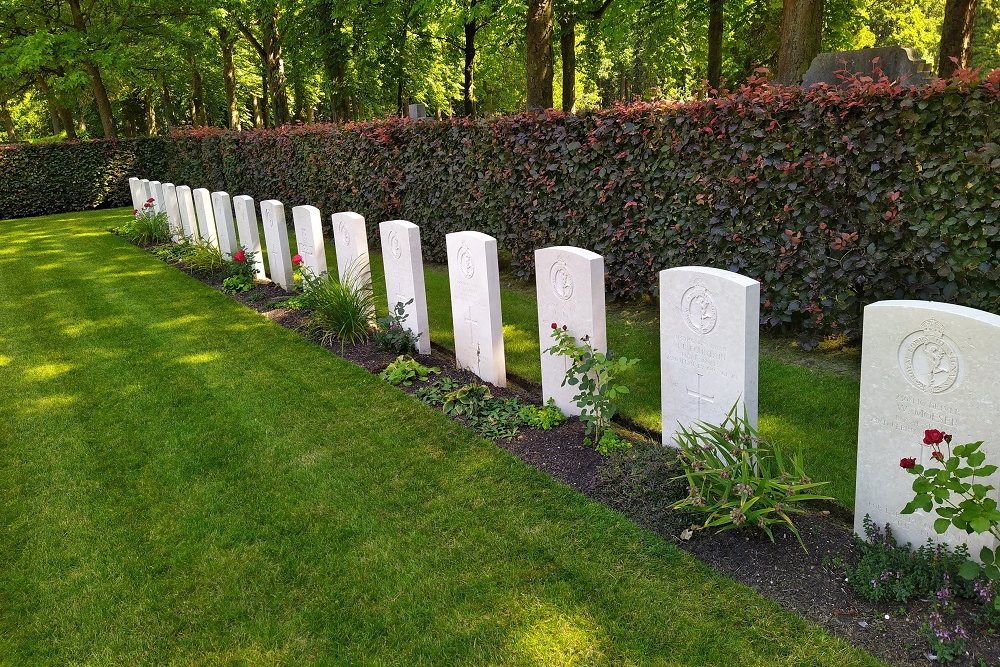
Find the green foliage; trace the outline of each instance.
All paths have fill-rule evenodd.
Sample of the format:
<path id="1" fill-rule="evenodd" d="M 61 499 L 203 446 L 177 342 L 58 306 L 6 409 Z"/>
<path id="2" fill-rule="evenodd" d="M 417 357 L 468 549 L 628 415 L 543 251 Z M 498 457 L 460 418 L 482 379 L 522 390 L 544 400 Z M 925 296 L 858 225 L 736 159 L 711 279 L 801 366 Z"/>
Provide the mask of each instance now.
<path id="1" fill-rule="evenodd" d="M 151 205 L 147 204 L 143 209 L 137 211 L 119 226 L 112 229 L 113 232 L 138 245 L 145 246 L 167 242 L 170 238 L 169 226 L 166 212 L 155 212 Z"/>
<path id="2" fill-rule="evenodd" d="M 682 426 L 674 438 L 679 449 L 678 458 L 689 486 L 689 495 L 672 506 L 705 515 L 703 527 L 723 531 L 746 526 L 763 531 L 773 541 L 772 527 L 779 524 L 794 533 L 805 551 L 805 546 L 792 519 L 792 515 L 804 513 L 801 502 L 830 499 L 812 492 L 827 482 L 812 482 L 803 472 L 801 452 L 786 460 L 779 451 L 763 442 L 747 418 L 737 412 L 738 403 L 728 413 L 724 421 L 718 425 L 703 423 L 691 428 Z"/>
<path id="3" fill-rule="evenodd" d="M 245 248 L 239 247 L 230 258 L 223 258 L 223 270 L 226 276 L 223 281 L 223 291 L 230 293 L 238 293 L 250 291 L 255 286 L 256 276 L 253 264 Z"/>
<path id="4" fill-rule="evenodd" d="M 969 559 L 968 549 L 963 545 L 952 551 L 947 545 L 934 545 L 931 540 L 914 551 L 909 545 L 899 546 L 888 525 L 884 529 L 877 525 L 866 515 L 864 519 L 865 539 L 855 535 L 856 547 L 860 556 L 856 564 L 845 566 L 847 581 L 858 595 L 872 602 L 890 602 L 905 603 L 912 599 L 932 596 L 950 581 L 959 596 L 968 597 L 972 595 L 972 584 L 959 577 L 959 572 Z"/>
<path id="5" fill-rule="evenodd" d="M 184 263 L 185 267 L 197 274 L 205 276 L 216 276 L 224 274 L 226 270 L 226 262 L 220 250 L 206 240 L 202 239 L 197 241 L 183 241 L 176 246 L 181 254 L 180 258 Z"/>
<path id="6" fill-rule="evenodd" d="M 525 404 L 519 409 L 518 419 L 527 426 L 544 430 L 548 430 L 561 425 L 566 422 L 566 417 L 562 412 L 555 404 L 554 400 L 550 398 L 545 406 L 539 406 L 532 404 Z"/>
<path id="7" fill-rule="evenodd" d="M 440 373 L 440 368 L 426 366 L 416 361 L 410 356 L 400 355 L 397 359 L 389 364 L 380 375 L 382 379 L 395 386 L 410 386 L 415 381 L 426 382 L 432 374 Z"/>
<path id="8" fill-rule="evenodd" d="M 444 398 L 442 409 L 444 413 L 453 416 L 471 416 L 481 412 L 489 400 L 493 397 L 488 387 L 484 385 L 469 384 L 460 387 L 448 393 Z"/>
<path id="9" fill-rule="evenodd" d="M 382 317 L 378 318 L 376 329 L 373 335 L 373 340 L 378 347 L 389 352 L 401 354 L 416 354 L 418 340 L 416 335 L 403 325 L 408 316 L 405 308 L 413 302 L 413 298 L 405 303 L 401 302 L 396 303 L 393 311 Z"/>
<path id="10" fill-rule="evenodd" d="M 357 344 L 366 343 L 369 339 L 375 315 L 375 301 L 373 293 L 368 284 L 357 272 L 348 271 L 339 281 L 327 275 L 315 276 L 303 271 L 303 291 L 297 302 L 298 306 L 310 312 L 309 319 L 311 327 L 317 332 L 324 344 L 328 344 L 335 339 L 341 341 L 341 349 L 345 343 Z"/>
<path id="11" fill-rule="evenodd" d="M 918 509 L 928 513 L 934 512 L 939 516 L 934 522 L 934 530 L 940 535 L 953 527 L 968 534 L 989 534 L 995 539 L 1000 539 L 1000 514 L 994 486 L 977 480 L 985 480 L 997 471 L 998 466 L 986 463 L 986 453 L 981 451 L 982 441 L 951 447 L 952 436 L 934 428 L 925 432 L 924 445 L 932 448 L 931 459 L 937 463 L 926 466 L 915 463 L 915 459 L 903 459 L 900 465 L 915 478 L 912 485 L 915 497 L 902 508 L 901 514 L 912 514 Z M 981 565 L 969 560 L 960 571 L 961 576 L 970 580 L 982 575 L 995 584 L 1000 584 L 1000 562 L 994 549 L 984 546 L 978 554 Z"/>
<path id="12" fill-rule="evenodd" d="M 233 294 L 247 292 L 254 288 L 254 279 L 241 274 L 240 275 L 228 276 L 223 280 L 222 287 L 224 292 Z"/>
<path id="13" fill-rule="evenodd" d="M 567 357 L 571 363 L 562 382 L 563 386 L 570 385 L 579 389 L 573 400 L 582 411 L 580 419 L 584 424 L 588 444 L 592 441 L 598 448 L 608 452 L 627 446 L 625 442 L 610 432 L 612 419 L 618 410 L 618 398 L 629 393 L 628 387 L 621 383 L 619 376 L 637 363 L 637 359 L 618 357 L 595 350 L 586 334 L 582 339 L 582 345 L 577 343 L 573 334 L 567 331 L 566 326 L 560 327 L 553 323 L 551 335 L 555 344 L 544 353 Z"/>
<path id="14" fill-rule="evenodd" d="M 446 396 L 460 387 L 460 383 L 455 379 L 448 377 L 442 377 L 418 389 L 415 393 L 416 397 L 428 404 L 435 407 L 441 407 L 444 403 Z"/>

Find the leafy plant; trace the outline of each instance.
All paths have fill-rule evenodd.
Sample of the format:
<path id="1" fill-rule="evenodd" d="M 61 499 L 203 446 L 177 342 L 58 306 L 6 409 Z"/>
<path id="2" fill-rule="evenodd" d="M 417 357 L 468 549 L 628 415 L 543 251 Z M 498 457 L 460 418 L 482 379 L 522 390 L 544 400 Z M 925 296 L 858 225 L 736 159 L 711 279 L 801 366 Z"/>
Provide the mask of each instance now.
<path id="1" fill-rule="evenodd" d="M 989 534 L 995 539 L 1000 539 L 1000 511 L 995 495 L 995 487 L 977 480 L 982 480 L 997 472 L 997 466 L 986 462 L 986 453 L 981 451 L 982 441 L 951 447 L 952 435 L 937 429 L 927 429 L 922 443 L 931 448 L 930 458 L 936 462 L 936 466 L 922 466 L 913 458 L 902 458 L 900 466 L 915 477 L 912 486 L 915 496 L 902 510 L 902 514 L 911 514 L 918 510 L 937 513 L 938 517 L 934 522 L 934 530 L 940 535 L 952 527 L 969 534 Z M 994 550 L 984 545 L 979 554 L 980 564 L 970 560 L 961 568 L 960 575 L 969 580 L 983 575 L 994 584 L 1000 583 L 1000 563 Z M 995 603 L 1000 610 L 1000 599 Z"/>
<path id="2" fill-rule="evenodd" d="M 301 296 L 297 299 L 297 305 L 310 311 L 309 321 L 311 326 L 320 336 L 324 345 L 335 339 L 340 341 L 342 350 L 345 343 L 360 344 L 369 341 L 375 313 L 375 302 L 374 295 L 365 277 L 356 272 L 348 271 L 339 281 L 327 275 L 315 276 L 305 271 L 302 275 L 303 289 Z"/>
<path id="3" fill-rule="evenodd" d="M 410 386 L 415 381 L 425 382 L 429 379 L 430 375 L 440 373 L 440 368 L 426 366 L 408 356 L 400 355 L 397 359 L 389 364 L 380 375 L 382 379 L 395 386 Z"/>
<path id="4" fill-rule="evenodd" d="M 236 293 L 249 291 L 254 287 L 256 277 L 254 268 L 245 249 L 240 246 L 229 259 L 224 259 L 224 269 L 226 276 L 223 281 L 223 291 L 230 293 Z"/>
<path id="5" fill-rule="evenodd" d="M 422 401 L 430 405 L 440 408 L 443 404 L 447 395 L 461 386 L 457 380 L 449 377 L 442 377 L 420 388 L 415 392 L 415 396 Z"/>
<path id="6" fill-rule="evenodd" d="M 408 316 L 405 309 L 409 305 L 413 303 L 413 298 L 406 302 L 397 302 L 393 311 L 378 319 L 376 329 L 373 335 L 373 340 L 377 346 L 389 352 L 400 354 L 415 354 L 417 350 L 418 337 L 403 325 Z"/>
<path id="7" fill-rule="evenodd" d="M 186 250 L 182 258 L 185 266 L 194 273 L 207 276 L 215 276 L 224 273 L 226 265 L 221 251 L 206 240 L 200 240 L 183 244 Z"/>
<path id="8" fill-rule="evenodd" d="M 573 400 L 582 411 L 579 419 L 585 424 L 586 444 L 594 443 L 608 451 L 613 451 L 625 443 L 614 435 L 608 436 L 612 420 L 618 409 L 618 398 L 629 393 L 628 388 L 619 380 L 622 374 L 639 361 L 594 350 L 588 335 L 583 336 L 581 345 L 577 343 L 573 334 L 569 333 L 565 324 L 561 327 L 553 321 L 551 335 L 556 344 L 544 351 L 550 354 L 568 357 L 570 364 L 561 384 L 577 387 L 578 391 Z"/>
<path id="9" fill-rule="evenodd" d="M 959 578 L 958 573 L 969 558 L 968 548 L 963 545 L 953 551 L 945 545 L 936 545 L 929 541 L 914 551 L 909 545 L 899 545 L 888 526 L 881 528 L 866 515 L 863 520 L 865 538 L 855 536 L 856 548 L 860 556 L 854 566 L 845 565 L 846 579 L 859 596 L 873 602 L 893 602 L 904 603 L 915 598 L 925 598 L 942 589 L 947 581 L 953 581 L 957 594 L 965 598 L 972 594 L 972 584 Z"/>
<path id="10" fill-rule="evenodd" d="M 165 212 L 156 212 L 154 205 L 154 200 L 151 198 L 146 201 L 141 209 L 133 210 L 131 218 L 120 226 L 116 227 L 112 231 L 136 244 L 145 246 L 160 243 L 164 243 L 170 239 L 169 223 Z"/>
<path id="11" fill-rule="evenodd" d="M 469 415 L 471 424 L 476 431 L 485 438 L 494 439 L 510 439 L 516 436 L 522 424 L 520 417 L 520 411 L 525 405 L 515 398 L 494 397 L 485 401 L 478 411 Z"/>
<path id="12" fill-rule="evenodd" d="M 696 512 L 705 516 L 703 528 L 715 528 L 721 531 L 744 527 L 760 529 L 773 541 L 773 525 L 784 525 L 795 535 L 804 551 L 805 546 L 792 519 L 793 515 L 806 512 L 800 505 L 806 501 L 830 499 L 811 492 L 828 482 L 812 482 L 803 471 L 801 450 L 787 461 L 778 450 L 765 443 L 750 423 L 745 413 L 740 416 L 737 405 L 732 406 L 722 424 L 715 425 L 702 422 L 691 428 L 682 426 L 674 438 L 678 448 L 678 458 L 688 484 L 689 495 L 672 506 Z"/>
<path id="13" fill-rule="evenodd" d="M 549 430 L 566 422 L 566 417 L 562 412 L 555 404 L 554 400 L 550 398 L 544 407 L 531 404 L 522 405 L 519 411 L 518 417 L 521 422 L 529 427 L 544 430 Z"/>
<path id="14" fill-rule="evenodd" d="M 445 414 L 456 416 L 470 416 L 480 412 L 492 397 L 490 390 L 486 385 L 468 384 L 458 388 L 445 395 L 442 407 Z"/>

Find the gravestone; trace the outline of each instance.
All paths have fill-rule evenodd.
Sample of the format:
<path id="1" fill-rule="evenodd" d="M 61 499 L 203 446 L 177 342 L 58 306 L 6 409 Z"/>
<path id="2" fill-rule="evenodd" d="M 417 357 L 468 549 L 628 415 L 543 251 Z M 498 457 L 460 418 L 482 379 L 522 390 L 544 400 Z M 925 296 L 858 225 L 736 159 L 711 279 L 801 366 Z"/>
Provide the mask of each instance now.
<path id="1" fill-rule="evenodd" d="M 226 259 L 230 259 L 238 248 L 236 233 L 233 218 L 233 212 L 231 200 L 228 193 L 221 191 L 212 193 L 211 197 L 212 203 L 213 215 L 216 222 L 216 229 L 218 237 L 218 245 L 221 252 Z"/>
<path id="2" fill-rule="evenodd" d="M 185 185 L 175 187 L 175 192 L 177 196 L 180 218 L 184 236 L 190 241 L 195 242 L 199 241 L 200 237 L 191 188 Z"/>
<path id="3" fill-rule="evenodd" d="M 844 80 L 837 74 L 845 69 L 848 73 L 874 77 L 876 65 L 888 79 L 909 86 L 927 85 L 934 77 L 929 65 L 914 54 L 913 49 L 897 46 L 878 47 L 852 51 L 818 53 L 803 76 L 802 86 L 806 87 L 823 82 L 834 87 L 844 85 Z"/>
<path id="4" fill-rule="evenodd" d="M 150 187 L 151 195 L 154 199 L 153 208 L 154 213 L 161 213 L 165 212 L 164 203 L 164 198 L 161 181 L 150 181 Z"/>
<path id="5" fill-rule="evenodd" d="M 370 265 L 366 225 L 364 217 L 354 212 L 340 212 L 332 215 L 332 230 L 334 238 L 338 272 L 339 277 L 342 282 L 349 276 L 363 284 L 370 285 L 371 281 Z"/>
<path id="6" fill-rule="evenodd" d="M 218 249 L 220 247 L 216 227 L 216 223 L 211 198 L 211 194 L 206 188 L 197 188 L 192 191 L 198 222 L 199 232 L 201 239 Z"/>
<path id="7" fill-rule="evenodd" d="M 325 245 L 322 233 L 322 221 L 319 209 L 311 205 L 295 206 L 292 210 L 296 241 L 297 253 L 302 259 L 302 269 L 317 277 L 328 273 Z"/>
<path id="8" fill-rule="evenodd" d="M 572 399 L 578 392 L 578 386 L 561 386 L 570 362 L 566 357 L 552 355 L 544 351 L 553 345 L 552 323 L 563 326 L 580 342 L 582 337 L 588 336 L 591 344 L 598 351 L 607 352 L 604 271 L 603 256 L 590 251 L 568 246 L 557 246 L 535 250 L 536 282 L 540 341 L 543 403 L 552 398 L 565 415 L 579 415 L 581 411 Z"/>
<path id="9" fill-rule="evenodd" d="M 492 237 L 474 230 L 446 234 L 449 277 L 457 366 L 473 372 L 487 382 L 500 387 L 506 386 L 506 377 L 497 249 L 497 241 Z"/>
<path id="10" fill-rule="evenodd" d="M 660 272 L 660 304 L 662 431 L 664 444 L 674 444 L 673 437 L 681 425 L 690 429 L 700 421 L 718 425 L 737 402 L 740 417 L 744 410 L 751 424 L 756 427 L 758 406 L 759 322 L 759 282 L 743 275 L 710 267 L 690 266 L 668 269 Z"/>
<path id="11" fill-rule="evenodd" d="M 421 120 L 427 118 L 426 106 L 422 103 L 408 104 L 408 117 L 412 120 Z"/>
<path id="12" fill-rule="evenodd" d="M 161 187 L 163 192 L 164 200 L 163 204 L 167 216 L 171 239 L 175 243 L 180 241 L 184 236 L 180 215 L 178 200 L 174 184 L 170 183 L 163 183 Z"/>
<path id="13" fill-rule="evenodd" d="M 239 236 L 239 244 L 245 249 L 253 263 L 256 278 L 263 279 L 267 278 L 265 270 L 260 240 L 254 199 L 246 195 L 239 195 L 233 198 L 237 228 Z"/>
<path id="14" fill-rule="evenodd" d="M 954 435 L 953 445 L 983 440 L 988 464 L 1000 462 L 1000 412 L 997 401 L 996 381 L 1000 374 L 1000 316 L 962 306 L 920 301 L 883 301 L 868 305 L 864 312 L 855 516 L 855 531 L 863 535 L 863 519 L 868 514 L 879 526 L 888 523 L 901 543 L 910 542 L 915 548 L 929 539 L 954 545 L 967 543 L 974 558 L 983 546 L 995 547 L 995 541 L 987 535 L 970 535 L 952 528 L 939 537 L 932 526 L 937 513 L 899 514 L 912 497 L 913 476 L 900 467 L 900 459 L 912 457 L 925 466 L 935 467 L 939 465 L 929 457 L 933 449 L 922 444 L 925 429 L 938 429 Z M 1000 472 L 978 482 L 1000 486 Z"/>
<path id="15" fill-rule="evenodd" d="M 140 183 L 141 200 L 139 208 L 140 212 L 149 199 L 153 197 L 152 191 L 150 185 L 150 181 L 147 179 L 141 179 Z"/>
<path id="16" fill-rule="evenodd" d="M 282 202 L 275 200 L 266 200 L 261 203 L 261 213 L 268 259 L 268 264 L 272 281 L 290 293 L 294 289 L 294 284 L 284 208 Z"/>
<path id="17" fill-rule="evenodd" d="M 388 308 L 390 313 L 394 312 L 397 303 L 413 302 L 405 306 L 406 318 L 402 325 L 417 337 L 417 350 L 419 354 L 430 354 L 431 350 L 425 285 L 419 227 L 411 222 L 401 220 L 385 221 L 379 225 L 385 276 Z"/>
<path id="18" fill-rule="evenodd" d="M 140 179 L 136 177 L 130 177 L 128 180 L 133 209 L 139 211 L 142 207 L 142 203 L 143 203 Z"/>

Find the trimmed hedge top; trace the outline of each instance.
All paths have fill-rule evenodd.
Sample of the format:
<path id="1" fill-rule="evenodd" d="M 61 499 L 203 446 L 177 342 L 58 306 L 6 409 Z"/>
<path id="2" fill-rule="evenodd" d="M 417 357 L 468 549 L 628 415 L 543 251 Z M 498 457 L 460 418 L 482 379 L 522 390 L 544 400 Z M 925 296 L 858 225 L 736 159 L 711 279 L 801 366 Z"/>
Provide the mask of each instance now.
<path id="1" fill-rule="evenodd" d="M 679 103 L 642 103 L 578 115 L 550 111 L 476 120 L 418 121 L 395 119 L 343 125 L 295 126 L 239 133 L 211 129 L 129 141 L 0 148 L 0 204 L 6 218 L 129 203 L 126 176 L 135 175 L 299 204 L 310 203 L 324 211 L 355 210 L 372 222 L 403 217 L 421 226 L 424 253 L 432 262 L 445 259 L 444 234 L 470 228 L 495 235 L 519 277 L 531 278 L 533 249 L 554 244 L 578 245 L 605 255 L 609 293 L 624 298 L 655 296 L 657 270 L 697 263 L 741 272 L 762 282 L 762 323 L 798 333 L 806 345 L 835 332 L 857 337 L 864 304 L 887 298 L 934 299 L 1000 312 L 1000 70 L 981 79 L 973 73 L 917 89 L 862 77 L 843 88 L 776 87 L 757 79 L 723 97 Z"/>

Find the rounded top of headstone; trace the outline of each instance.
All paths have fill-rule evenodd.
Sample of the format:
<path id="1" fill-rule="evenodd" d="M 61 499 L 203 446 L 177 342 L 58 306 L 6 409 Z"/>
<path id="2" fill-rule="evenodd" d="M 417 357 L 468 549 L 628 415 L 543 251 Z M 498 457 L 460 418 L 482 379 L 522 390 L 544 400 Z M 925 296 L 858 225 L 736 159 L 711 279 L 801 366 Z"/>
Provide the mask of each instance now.
<path id="1" fill-rule="evenodd" d="M 496 241 L 494 237 L 478 231 L 473 231 L 462 231 L 450 233 L 446 235 L 446 240 L 451 240 L 455 242 L 463 240 L 484 243 Z"/>
<path id="2" fill-rule="evenodd" d="M 737 285 L 746 287 L 759 284 L 757 280 L 738 273 L 718 268 L 701 266 L 685 266 L 666 269 L 660 272 L 661 277 L 682 274 L 692 274 L 720 279 L 732 282 Z"/>
<path id="3" fill-rule="evenodd" d="M 253 197 L 248 195 L 238 195 L 233 197 L 233 202 L 248 202 L 253 203 Z"/>
<path id="4" fill-rule="evenodd" d="M 536 249 L 535 254 L 536 262 L 544 259 L 548 255 L 566 254 L 575 256 L 588 261 L 603 259 L 601 255 L 589 250 L 572 246 L 550 246 L 545 248 Z"/>
<path id="5" fill-rule="evenodd" d="M 308 205 L 301 205 L 293 207 L 293 213 L 298 212 L 316 216 L 320 215 L 320 211 L 316 206 Z"/>
<path id="6" fill-rule="evenodd" d="M 865 308 L 866 313 L 870 310 L 874 312 L 885 309 L 896 309 L 901 308 L 909 310 L 917 310 L 926 312 L 928 317 L 932 318 L 936 313 L 963 317 L 994 326 L 1000 326 L 1000 315 L 960 305 L 939 302 L 916 300 L 884 300 L 868 304 Z"/>
<path id="7" fill-rule="evenodd" d="M 358 222 L 365 223 L 365 218 L 361 215 L 355 212 L 347 211 L 339 212 L 332 214 L 331 219 L 334 224 L 341 222 Z"/>
<path id="8" fill-rule="evenodd" d="M 380 223 L 380 228 L 384 226 L 387 227 L 398 227 L 408 229 L 417 228 L 417 225 L 409 221 L 399 219 L 401 220 L 390 220 Z"/>

